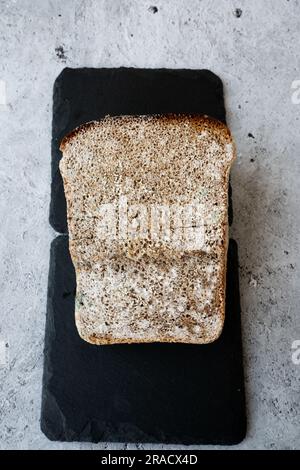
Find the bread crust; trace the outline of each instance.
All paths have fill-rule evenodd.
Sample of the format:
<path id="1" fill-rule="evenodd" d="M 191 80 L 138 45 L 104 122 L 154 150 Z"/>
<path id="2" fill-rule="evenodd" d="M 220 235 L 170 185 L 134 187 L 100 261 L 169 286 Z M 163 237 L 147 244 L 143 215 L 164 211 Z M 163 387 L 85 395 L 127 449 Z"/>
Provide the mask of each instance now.
<path id="1" fill-rule="evenodd" d="M 228 138 L 232 139 L 231 133 L 228 127 L 222 122 L 210 116 L 206 115 L 191 113 L 180 114 L 168 113 L 169 114 L 139 115 L 140 116 L 132 115 L 115 116 L 107 115 L 103 118 L 99 120 L 92 120 L 77 127 L 67 134 L 61 141 L 59 148 L 61 152 L 64 152 L 70 143 L 79 136 L 96 127 L 101 123 L 105 123 L 105 121 L 113 121 L 117 125 L 137 118 L 144 121 L 151 120 L 162 120 L 166 123 L 174 121 L 178 122 L 189 120 L 194 125 L 196 130 L 201 129 L 201 125 L 205 124 L 216 131 L 227 133 Z"/>

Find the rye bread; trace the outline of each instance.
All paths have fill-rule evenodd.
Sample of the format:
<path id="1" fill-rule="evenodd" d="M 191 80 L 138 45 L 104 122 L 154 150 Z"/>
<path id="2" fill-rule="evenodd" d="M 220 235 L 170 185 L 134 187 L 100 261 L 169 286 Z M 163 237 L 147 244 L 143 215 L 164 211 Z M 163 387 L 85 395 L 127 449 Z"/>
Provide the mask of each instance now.
<path id="1" fill-rule="evenodd" d="M 91 122 L 76 129 L 63 139 L 60 148 L 63 154 L 60 166 L 66 197 L 70 252 L 76 272 L 77 286 L 75 317 L 80 336 L 87 341 L 96 344 L 105 344 L 139 342 L 163 342 L 208 343 L 218 338 L 222 330 L 225 312 L 225 288 L 228 233 L 228 185 L 230 168 L 235 156 L 234 144 L 228 128 L 222 123 L 206 116 L 174 115 L 134 116 L 107 117 L 98 122 Z"/>

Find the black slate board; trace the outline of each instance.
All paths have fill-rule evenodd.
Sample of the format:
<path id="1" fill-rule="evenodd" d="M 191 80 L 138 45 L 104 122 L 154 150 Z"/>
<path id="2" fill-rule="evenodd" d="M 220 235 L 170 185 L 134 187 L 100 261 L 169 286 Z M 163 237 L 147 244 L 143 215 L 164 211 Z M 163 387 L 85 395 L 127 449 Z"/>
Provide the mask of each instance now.
<path id="1" fill-rule="evenodd" d="M 204 346 L 160 344 L 136 345 L 93 346 L 80 339 L 74 321 L 75 274 L 69 254 L 67 236 L 60 236 L 52 242 L 49 276 L 41 428 L 50 439 L 74 441 L 158 442 L 188 444 L 235 444 L 243 439 L 246 427 L 240 323 L 239 293 L 236 243 L 231 241 L 229 249 L 227 295 L 227 317 L 221 338 L 213 344 Z M 208 70 L 145 70 L 120 68 L 116 69 L 65 69 L 56 80 L 53 95 L 52 172 L 50 222 L 54 229 L 61 233 L 67 233 L 65 198 L 58 163 L 60 158 L 59 143 L 64 135 L 80 124 L 110 114 L 205 113 L 225 122 L 225 114 L 222 81 Z M 229 221 L 233 220 L 231 199 Z"/>
<path id="2" fill-rule="evenodd" d="M 55 81 L 53 95 L 52 158 L 52 181 L 51 186 L 50 223 L 55 230 L 60 233 L 67 233 L 66 206 L 62 180 L 58 166 L 61 155 L 59 145 L 63 137 L 77 126 L 92 120 L 98 120 L 106 115 L 178 113 L 186 113 L 207 114 L 225 122 L 225 112 L 222 83 L 218 76 L 207 70 L 136 69 L 132 68 L 104 69 L 95 69 L 87 68 L 75 69 L 65 68 Z M 232 222 L 232 204 L 230 196 L 229 211 L 229 222 Z"/>
<path id="3" fill-rule="evenodd" d="M 45 348 L 41 429 L 51 440 L 80 441 L 153 442 L 187 444 L 236 444 L 244 438 L 246 426 L 243 377 L 237 247 L 234 241 L 230 241 L 228 256 L 226 311 L 226 319 L 222 336 L 215 342 L 208 345 L 149 344 L 100 346 L 90 345 L 79 338 L 74 321 L 75 275 L 68 248 L 68 237 L 62 234 L 52 242 L 50 263 Z"/>

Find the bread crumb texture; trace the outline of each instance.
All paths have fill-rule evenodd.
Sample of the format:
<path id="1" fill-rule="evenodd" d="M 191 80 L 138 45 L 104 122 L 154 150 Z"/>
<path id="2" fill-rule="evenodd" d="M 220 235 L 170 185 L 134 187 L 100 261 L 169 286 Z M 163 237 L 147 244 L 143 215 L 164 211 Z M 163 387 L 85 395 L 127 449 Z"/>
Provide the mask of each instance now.
<path id="1" fill-rule="evenodd" d="M 228 228 L 228 184 L 230 168 L 235 156 L 234 144 L 228 128 L 220 122 L 206 116 L 174 115 L 136 116 L 107 117 L 98 122 L 91 122 L 76 129 L 63 139 L 60 147 L 63 154 L 60 164 L 66 198 L 71 257 L 76 271 L 77 288 L 75 314 L 78 331 L 82 338 L 94 344 L 145 342 L 209 343 L 218 338 L 222 330 L 225 312 L 225 289 Z"/>

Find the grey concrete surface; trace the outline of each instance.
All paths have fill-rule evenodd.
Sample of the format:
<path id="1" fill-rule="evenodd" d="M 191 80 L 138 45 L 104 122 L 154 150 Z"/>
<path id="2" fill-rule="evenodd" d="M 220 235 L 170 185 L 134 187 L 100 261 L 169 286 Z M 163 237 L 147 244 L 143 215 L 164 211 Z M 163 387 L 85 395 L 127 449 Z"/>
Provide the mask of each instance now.
<path id="1" fill-rule="evenodd" d="M 249 428 L 246 440 L 235 449 L 300 449 L 300 365 L 296 365 L 297 353 L 292 357 L 292 343 L 300 338 L 299 304 L 299 276 L 300 136 L 299 129 L 300 107 L 296 80 L 300 80 L 300 2 L 296 0 L 168 0 L 16 0 L 0 1 L 0 192 L 1 314 L 0 329 L 0 449 L 89 449 L 127 447 L 102 444 L 57 443 L 48 441 L 39 428 L 46 293 L 50 242 L 55 235 L 48 222 L 50 163 L 51 96 L 53 82 L 63 67 L 93 66 L 98 67 L 133 66 L 140 67 L 209 68 L 224 80 L 229 125 L 236 139 L 238 155 L 232 174 L 235 216 L 231 234 L 239 241 L 243 331 Z"/>

